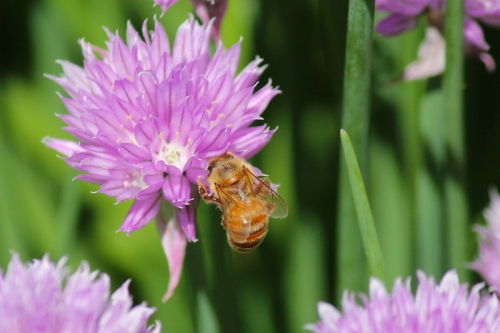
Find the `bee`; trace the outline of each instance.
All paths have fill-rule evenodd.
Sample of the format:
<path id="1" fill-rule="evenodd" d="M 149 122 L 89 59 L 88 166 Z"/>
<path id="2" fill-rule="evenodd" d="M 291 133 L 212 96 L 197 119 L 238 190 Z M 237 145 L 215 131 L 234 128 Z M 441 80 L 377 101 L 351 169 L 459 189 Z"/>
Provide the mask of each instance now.
<path id="1" fill-rule="evenodd" d="M 198 187 L 201 197 L 208 203 L 213 203 L 223 211 L 222 224 L 226 231 L 229 245 L 235 250 L 241 252 L 247 252 L 257 247 L 262 241 L 267 233 L 269 217 L 278 218 L 285 218 L 288 213 L 288 208 L 285 202 L 271 187 L 269 179 L 265 177 L 258 177 L 251 171 L 252 167 L 246 160 L 231 153 L 225 153 L 209 160 L 209 175 L 206 180 L 209 186 L 210 193 L 202 182 L 198 179 Z"/>

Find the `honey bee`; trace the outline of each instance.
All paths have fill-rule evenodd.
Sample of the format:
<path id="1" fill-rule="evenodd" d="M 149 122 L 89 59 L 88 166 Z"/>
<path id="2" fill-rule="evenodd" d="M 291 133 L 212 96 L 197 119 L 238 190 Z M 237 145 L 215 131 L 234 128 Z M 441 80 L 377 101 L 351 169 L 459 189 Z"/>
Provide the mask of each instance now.
<path id="1" fill-rule="evenodd" d="M 212 203 L 218 206 L 223 212 L 222 224 L 227 232 L 227 238 L 230 246 L 238 252 L 247 252 L 257 247 L 262 241 L 267 233 L 269 217 L 280 218 L 286 217 L 288 213 L 288 208 L 285 202 L 271 187 L 269 179 L 265 177 L 258 177 L 251 171 L 252 167 L 246 160 L 231 153 L 225 153 L 210 160 L 208 169 L 210 173 L 206 180 L 210 189 L 210 193 L 202 182 L 198 178 L 199 192 L 202 198 L 208 203 Z"/>

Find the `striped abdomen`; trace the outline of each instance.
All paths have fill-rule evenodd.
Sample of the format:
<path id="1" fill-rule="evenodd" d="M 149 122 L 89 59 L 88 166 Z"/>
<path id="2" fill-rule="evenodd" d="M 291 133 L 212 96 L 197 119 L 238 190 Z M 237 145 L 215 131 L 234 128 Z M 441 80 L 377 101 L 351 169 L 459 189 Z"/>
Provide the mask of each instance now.
<path id="1" fill-rule="evenodd" d="M 268 223 L 268 216 L 266 213 L 266 202 L 259 199 L 247 199 L 249 200 L 239 202 L 232 207 L 229 215 L 224 222 L 224 225 L 227 231 L 228 241 L 232 248 L 240 252 L 246 252 L 251 250 L 258 246 L 262 241 L 267 233 Z"/>

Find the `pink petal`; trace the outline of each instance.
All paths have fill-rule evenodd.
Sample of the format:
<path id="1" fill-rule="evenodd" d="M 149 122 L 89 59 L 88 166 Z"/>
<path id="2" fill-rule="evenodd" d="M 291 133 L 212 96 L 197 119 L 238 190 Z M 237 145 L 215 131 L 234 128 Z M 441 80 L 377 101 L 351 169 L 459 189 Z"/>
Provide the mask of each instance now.
<path id="1" fill-rule="evenodd" d="M 228 149 L 230 151 L 235 152 L 242 157 L 247 159 L 251 157 L 261 150 L 265 144 L 269 141 L 276 130 L 271 130 L 265 125 L 262 126 L 245 128 L 238 131 L 230 137 L 230 145 Z"/>
<path id="2" fill-rule="evenodd" d="M 159 211 L 162 199 L 160 191 L 155 193 L 148 196 L 142 197 L 140 200 L 136 199 L 119 231 L 123 231 L 129 234 L 134 231 L 143 227 L 156 217 Z"/>
<path id="3" fill-rule="evenodd" d="M 251 97 L 246 109 L 245 113 L 254 113 L 258 115 L 262 114 L 272 98 L 282 92 L 276 87 L 272 88 L 270 80 L 266 85 L 258 91 Z"/>
<path id="4" fill-rule="evenodd" d="M 200 152 L 199 157 L 203 158 L 215 156 L 222 154 L 227 147 L 230 134 L 230 130 L 224 125 L 217 125 L 208 132 L 203 139 L 198 147 L 198 151 Z"/>
<path id="5" fill-rule="evenodd" d="M 159 5 L 162 10 L 162 15 L 165 13 L 168 8 L 177 2 L 179 1 L 177 0 L 155 0 L 155 5 L 153 6 Z"/>
<path id="6" fill-rule="evenodd" d="M 223 20 L 227 7 L 227 0 L 213 0 L 209 1 L 205 0 L 191 0 L 196 10 L 197 14 L 205 24 L 209 22 L 213 18 L 215 18 L 213 33 L 213 36 L 216 41 L 220 41 L 220 32 L 221 24 Z"/>
<path id="7" fill-rule="evenodd" d="M 125 160 L 132 163 L 137 162 L 151 160 L 151 154 L 148 152 L 146 148 L 141 148 L 136 145 L 129 143 L 123 143 L 118 150 L 124 159 Z"/>
<path id="8" fill-rule="evenodd" d="M 234 89 L 240 89 L 243 87 L 253 86 L 257 81 L 260 76 L 266 68 L 267 65 L 260 67 L 257 66 L 264 60 L 258 56 L 256 59 L 247 65 L 237 76 L 234 81 Z"/>
<path id="9" fill-rule="evenodd" d="M 383 19 L 377 25 L 375 30 L 379 33 L 385 36 L 391 36 L 396 35 L 408 30 L 412 29 L 416 26 L 417 22 L 417 16 L 409 16 L 397 13 L 394 13 Z"/>
<path id="10" fill-rule="evenodd" d="M 74 153 L 85 152 L 85 148 L 84 150 L 78 143 L 72 141 L 59 139 L 49 138 L 51 137 L 46 137 L 42 139 L 42 143 L 43 143 L 49 147 L 63 154 L 68 157 L 72 157 Z"/>
<path id="11" fill-rule="evenodd" d="M 155 18 L 155 30 L 153 34 L 152 33 L 152 38 L 150 48 L 150 55 L 152 64 L 156 67 L 158 63 L 165 55 L 170 56 L 170 45 L 168 37 L 161 23 Z"/>
<path id="12" fill-rule="evenodd" d="M 191 192 L 189 180 L 184 176 L 180 170 L 170 165 L 167 169 L 168 174 L 165 178 L 162 189 L 164 198 L 170 202 L 174 206 L 178 208 L 182 208 L 187 205 L 192 200 L 191 196 Z"/>
<path id="13" fill-rule="evenodd" d="M 164 207 L 158 215 L 156 219 L 156 226 L 168 261 L 170 273 L 170 279 L 167 291 L 162 300 L 164 303 L 168 300 L 177 286 L 179 281 L 184 259 L 187 240 L 174 216 L 173 208 L 168 203 L 167 205 L 171 207 Z"/>
<path id="14" fill-rule="evenodd" d="M 426 78 L 441 74 L 445 68 L 445 42 L 439 31 L 433 27 L 428 27 L 426 30 L 426 36 L 419 48 L 417 60 L 407 66 L 403 75 L 403 79 L 407 81 Z"/>
<path id="15" fill-rule="evenodd" d="M 197 202 L 192 202 L 194 203 L 182 208 L 176 208 L 176 216 L 177 220 L 183 231 L 189 242 L 197 242 L 196 235 L 195 223 L 196 219 L 196 212 Z"/>
<path id="16" fill-rule="evenodd" d="M 123 180 L 107 180 L 101 187 L 98 191 L 98 193 L 102 193 L 112 197 L 116 198 L 118 202 L 121 202 L 130 199 L 135 198 L 137 194 L 140 190 L 138 187 L 130 186 L 126 187 Z"/>
<path id="17" fill-rule="evenodd" d="M 200 159 L 194 156 L 188 160 L 184 167 L 184 171 L 188 180 L 195 184 L 197 178 L 204 179 L 208 176 L 209 172 L 207 168 L 208 168 L 208 162 L 204 159 Z"/>
<path id="18" fill-rule="evenodd" d="M 495 61 L 492 56 L 488 53 L 487 52 L 483 52 L 479 54 L 479 56 L 480 60 L 485 64 L 486 68 L 490 73 L 494 71 L 496 67 L 496 65 Z"/>
<path id="19" fill-rule="evenodd" d="M 125 44 L 119 36 L 117 36 L 114 41 L 112 48 L 112 59 L 115 71 L 121 77 L 130 79 L 134 77 L 136 66 L 133 56 L 129 48 Z"/>
<path id="20" fill-rule="evenodd" d="M 482 29 L 476 21 L 466 17 L 464 24 L 464 37 L 465 41 L 468 45 L 473 47 L 478 50 L 485 51 L 489 50 L 489 45 L 486 43 Z"/>

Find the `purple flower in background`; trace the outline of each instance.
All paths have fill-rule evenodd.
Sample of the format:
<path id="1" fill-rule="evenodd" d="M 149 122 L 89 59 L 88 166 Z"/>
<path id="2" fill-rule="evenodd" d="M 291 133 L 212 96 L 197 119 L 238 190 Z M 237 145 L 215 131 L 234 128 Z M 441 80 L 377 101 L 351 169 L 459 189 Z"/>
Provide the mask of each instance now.
<path id="1" fill-rule="evenodd" d="M 469 266 L 480 273 L 495 292 L 500 294 L 500 197 L 496 190 L 491 190 L 490 193 L 491 203 L 484 213 L 487 223 L 487 227 L 478 226 L 474 229 L 479 233 L 480 237 L 479 257 Z"/>
<path id="2" fill-rule="evenodd" d="M 420 15 L 426 15 L 429 27 L 427 31 L 425 39 L 420 46 L 419 53 L 419 59 L 407 67 L 404 76 L 404 80 L 410 80 L 433 76 L 442 73 L 445 67 L 445 42 L 443 37 L 436 39 L 433 32 L 429 33 L 429 29 L 433 29 L 443 35 L 446 2 L 442 0 L 376 0 L 377 10 L 389 12 L 388 16 L 381 20 L 376 27 L 376 31 L 385 36 L 392 36 L 414 28 Z M 495 62 L 488 52 L 489 46 L 486 42 L 481 28 L 477 21 L 481 21 L 489 25 L 500 26 L 500 0 L 465 0 L 466 13 L 465 15 L 464 30 L 465 50 L 466 54 L 479 57 L 489 71 L 493 71 L 495 67 Z M 428 50 L 432 44 L 432 51 Z M 423 54 L 427 58 L 422 58 Z"/>
<path id="3" fill-rule="evenodd" d="M 220 41 L 220 32 L 222 21 L 224 17 L 226 11 L 227 5 L 227 0 L 191 0 L 194 7 L 199 18 L 206 24 L 211 20 L 215 19 L 213 26 L 213 36 L 216 41 Z M 159 5 L 163 11 L 162 16 L 167 9 L 179 0 L 155 0 L 155 6 Z"/>
<path id="4" fill-rule="evenodd" d="M 130 281 L 126 282 L 109 297 L 110 280 L 107 274 L 98 275 L 97 271 L 91 272 L 87 263 L 83 262 L 74 274 L 68 275 L 65 266 L 67 258 L 62 258 L 57 264 L 53 264 L 47 254 L 40 260 L 34 260 L 31 264 L 25 265 L 21 262 L 18 255 L 14 253 L 5 275 L 0 271 L 0 333 L 21 333 L 25 332 L 50 333 L 61 333 L 66 332 L 79 333 L 108 333 L 112 332 L 133 333 L 161 332 L 161 326 L 158 322 L 154 327 L 147 327 L 147 321 L 156 309 L 147 307 L 144 303 L 133 307 L 133 303 L 128 288 Z"/>
<path id="5" fill-rule="evenodd" d="M 398 277 L 392 290 L 392 294 L 389 294 L 381 281 L 375 278 L 370 279 L 369 293 L 370 297 L 362 294 L 361 298 L 363 305 L 357 303 L 353 294 L 345 292 L 342 299 L 343 314 L 329 303 L 319 302 L 318 307 L 320 321 L 316 324 L 308 324 L 305 328 L 317 333 L 353 333 L 357 332 L 370 333 L 428 333 L 432 332 L 447 333 L 485 333 L 500 332 L 500 310 L 496 295 L 479 296 L 484 284 L 474 285 L 469 292 L 466 284 L 460 284 L 458 276 L 455 271 L 450 271 L 445 274 L 438 286 L 432 278 L 428 277 L 420 270 L 417 274 L 419 283 L 415 295 L 412 294 L 409 279 L 404 283 Z"/>
<path id="6" fill-rule="evenodd" d="M 159 5 L 163 12 L 163 13 L 171 6 L 178 2 L 180 0 L 154 0 L 155 4 L 154 6 Z"/>
<path id="7" fill-rule="evenodd" d="M 206 23 L 213 19 L 215 19 L 214 23 L 213 36 L 217 42 L 220 40 L 220 32 L 222 21 L 224 17 L 227 7 L 227 0 L 191 0 L 196 10 L 197 15 L 199 16 L 204 23 Z"/>
<path id="8" fill-rule="evenodd" d="M 83 68 L 66 61 L 60 61 L 64 71 L 63 77 L 50 77 L 63 87 L 70 97 L 61 97 L 70 114 L 59 115 L 67 125 L 66 130 L 77 138 L 79 142 L 48 138 L 44 139 L 45 144 L 66 156 L 65 160 L 72 167 L 85 173 L 76 178 L 101 185 L 98 191 L 116 198 L 118 202 L 131 199 L 135 200 L 120 230 L 129 233 L 143 227 L 155 218 L 170 268 L 170 281 L 165 300 L 171 295 L 179 280 L 187 240 L 196 242 L 195 225 L 195 211 L 198 201 L 197 178 L 204 180 L 208 174 L 207 159 L 229 152 L 245 158 L 253 156 L 269 141 L 274 132 L 265 125 L 250 127 L 253 121 L 263 119 L 259 117 L 270 101 L 279 91 L 269 83 L 255 92 L 256 82 L 266 66 L 258 67 L 263 59 L 257 58 L 236 75 L 240 54 L 240 42 L 227 50 L 219 43 L 214 55 L 210 55 L 210 38 L 211 24 L 200 25 L 191 17 L 179 27 L 172 50 L 167 36 L 161 24 L 155 20 L 155 30 L 148 35 L 146 21 L 143 26 L 144 41 L 132 26 L 128 26 L 126 44 L 119 36 L 108 32 L 107 51 L 81 41 L 85 61 Z"/>

